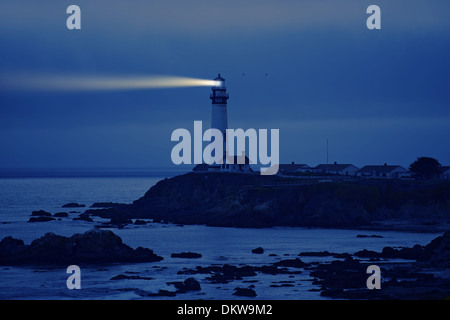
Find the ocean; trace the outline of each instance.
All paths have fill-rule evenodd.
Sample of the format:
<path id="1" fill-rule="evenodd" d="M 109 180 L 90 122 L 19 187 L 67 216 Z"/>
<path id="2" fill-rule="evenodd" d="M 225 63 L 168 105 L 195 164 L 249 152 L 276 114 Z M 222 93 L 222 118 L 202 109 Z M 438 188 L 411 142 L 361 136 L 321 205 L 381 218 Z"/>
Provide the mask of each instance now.
<path id="1" fill-rule="evenodd" d="M 246 288 L 250 286 L 257 294 L 257 299 L 295 299 L 322 299 L 307 270 L 302 270 L 301 274 L 260 274 L 223 284 L 211 283 L 205 274 L 186 275 L 179 272 L 196 267 L 227 264 L 239 266 L 247 265 L 262 266 L 284 259 L 295 259 L 300 252 L 313 251 L 347 252 L 352 253 L 364 249 L 379 251 L 386 246 L 396 247 L 426 244 L 440 234 L 384 231 L 345 230 L 313 228 L 294 228 L 282 227 L 258 229 L 208 227 L 199 225 L 183 225 L 150 223 L 145 225 L 129 225 L 121 229 L 110 229 L 127 244 L 134 248 L 140 246 L 149 248 L 165 259 L 159 262 L 94 266 L 81 266 L 81 290 L 69 290 L 66 285 L 68 275 L 65 268 L 34 266 L 24 267 L 0 266 L 0 299 L 208 299 L 239 299 L 243 297 L 232 295 L 236 287 Z M 76 221 L 72 220 L 95 202 L 112 202 L 129 203 L 143 196 L 148 189 L 162 179 L 177 174 L 173 172 L 126 170 L 55 171 L 22 171 L 0 171 L 0 239 L 9 236 L 23 240 L 27 244 L 48 232 L 68 236 L 90 230 L 95 224 L 108 220 L 94 217 L 94 222 Z M 189 277 L 193 277 L 200 282 L 202 290 L 178 294 L 174 297 L 144 297 L 140 292 L 156 293 L 160 290 L 175 291 L 174 286 L 167 282 L 182 281 Z M 47 222 L 27 223 L 32 211 L 41 209 L 52 213 L 75 211 L 70 213 L 68 218 Z M 171 253 L 190 252 L 203 254 L 199 259 L 171 258 Z M 149 279 L 110 280 L 119 274 L 138 275 Z M 303 262 L 322 262 L 335 258 L 325 257 L 300 257 Z M 62 204 L 71 202 L 85 204 L 86 208 L 62 208 Z M 383 237 L 357 238 L 358 234 L 376 234 Z M 258 247 L 264 248 L 264 254 L 253 254 L 251 250 Z"/>

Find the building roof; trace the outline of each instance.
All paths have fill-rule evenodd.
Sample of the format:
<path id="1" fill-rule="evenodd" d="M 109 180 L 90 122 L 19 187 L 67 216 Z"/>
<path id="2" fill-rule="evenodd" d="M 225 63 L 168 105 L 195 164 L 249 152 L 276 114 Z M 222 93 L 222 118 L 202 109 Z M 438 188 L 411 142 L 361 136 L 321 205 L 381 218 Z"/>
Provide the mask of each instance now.
<path id="1" fill-rule="evenodd" d="M 246 164 L 246 165 L 250 164 L 250 159 L 246 156 L 224 156 L 222 161 L 226 164 L 231 164 L 232 159 L 234 161 L 233 164 Z M 208 171 L 209 168 L 220 168 L 222 164 L 216 164 L 216 163 L 209 165 L 205 163 L 203 163 L 195 166 L 192 170 L 195 172 L 199 172 Z M 239 159 L 241 162 L 243 157 L 244 159 L 244 163 L 238 163 Z"/>
<path id="2" fill-rule="evenodd" d="M 440 172 L 441 173 L 442 173 L 446 172 L 450 170 L 450 166 L 442 166 L 439 168 Z"/>
<path id="3" fill-rule="evenodd" d="M 218 81 L 222 81 L 222 82 L 226 80 L 222 77 L 221 76 L 219 72 L 218 76 L 213 80 Z"/>
<path id="4" fill-rule="evenodd" d="M 360 173 L 370 173 L 374 172 L 385 173 L 389 173 L 399 168 L 404 170 L 405 172 L 408 171 L 408 170 L 398 165 L 388 165 L 384 164 L 386 165 L 367 165 L 357 171 Z"/>
<path id="5" fill-rule="evenodd" d="M 357 167 L 351 164 L 338 164 L 334 163 L 336 164 L 320 164 L 315 167 L 315 169 L 318 169 L 324 171 L 330 171 L 334 172 L 343 171 L 350 166 L 352 166 L 356 168 L 357 170 Z"/>
<path id="6" fill-rule="evenodd" d="M 311 167 L 306 164 L 298 164 L 293 163 L 289 164 L 279 164 L 279 170 L 281 171 L 285 171 L 294 172 L 300 169 L 311 169 L 309 168 Z"/>

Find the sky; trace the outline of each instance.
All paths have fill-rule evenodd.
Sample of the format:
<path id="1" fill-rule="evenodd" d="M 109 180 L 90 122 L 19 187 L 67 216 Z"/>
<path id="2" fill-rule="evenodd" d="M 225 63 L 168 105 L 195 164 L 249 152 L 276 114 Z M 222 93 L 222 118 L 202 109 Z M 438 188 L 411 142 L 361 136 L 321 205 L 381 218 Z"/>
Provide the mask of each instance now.
<path id="1" fill-rule="evenodd" d="M 328 140 L 329 162 L 351 163 L 359 167 L 371 164 L 398 164 L 406 167 L 419 156 L 435 157 L 444 165 L 450 165 L 450 50 L 450 2 L 445 0 L 369 0 L 284 0 L 204 1 L 196 0 L 62 1 L 0 0 L 0 168 L 173 167 L 170 155 L 175 143 L 169 139 L 176 128 L 192 130 L 194 120 L 203 120 L 205 129 L 210 125 L 211 105 L 209 87 L 71 92 L 14 90 L 7 84 L 14 75 L 59 74 L 125 77 L 134 76 L 165 75 L 213 79 L 220 73 L 225 79 L 230 98 L 228 102 L 228 122 L 230 128 L 280 129 L 280 163 L 306 163 L 312 166 L 326 162 Z M 76 3 L 81 9 L 81 30 L 68 30 L 66 7 Z M 381 8 L 381 30 L 368 30 L 366 8 L 373 3 Z"/>

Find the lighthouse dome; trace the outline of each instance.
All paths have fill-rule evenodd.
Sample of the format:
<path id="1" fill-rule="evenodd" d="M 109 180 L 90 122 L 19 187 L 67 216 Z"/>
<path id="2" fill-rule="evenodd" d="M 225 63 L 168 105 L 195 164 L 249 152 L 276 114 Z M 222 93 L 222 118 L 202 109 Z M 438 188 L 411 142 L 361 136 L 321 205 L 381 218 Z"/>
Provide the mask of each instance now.
<path id="1" fill-rule="evenodd" d="M 217 77 L 213 80 L 218 81 L 225 81 L 225 79 L 221 77 L 221 76 L 219 72 L 218 77 Z"/>

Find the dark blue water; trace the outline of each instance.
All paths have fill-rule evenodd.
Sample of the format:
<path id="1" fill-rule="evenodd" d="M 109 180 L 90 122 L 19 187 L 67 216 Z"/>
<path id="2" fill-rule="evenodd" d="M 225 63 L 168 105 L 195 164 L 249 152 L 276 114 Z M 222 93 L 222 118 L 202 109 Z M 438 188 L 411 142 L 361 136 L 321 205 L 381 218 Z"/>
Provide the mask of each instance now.
<path id="1" fill-rule="evenodd" d="M 165 283 L 172 281 L 182 281 L 187 277 L 176 273 L 184 268 L 194 268 L 198 265 L 207 266 L 214 264 L 238 264 L 261 265 L 275 262 L 281 258 L 295 257 L 302 251 L 354 252 L 363 249 L 380 250 L 385 246 L 411 246 L 415 244 L 426 244 L 438 235 L 387 231 L 375 232 L 384 238 L 356 238 L 357 234 L 365 233 L 360 230 L 313 229 L 297 228 L 243 229 L 199 226 L 181 226 L 149 223 L 143 226 L 130 225 L 121 230 L 111 229 L 132 247 L 143 246 L 153 250 L 165 259 L 159 263 L 112 265 L 105 268 L 90 267 L 82 270 L 82 290 L 67 290 L 65 269 L 26 267 L 0 267 L 0 299 L 142 299 L 129 287 L 157 293 L 159 289 L 174 290 Z M 49 232 L 67 236 L 88 231 L 95 224 L 106 220 L 93 216 L 94 223 L 71 220 L 95 202 L 115 202 L 130 203 L 143 195 L 153 185 L 163 178 L 171 176 L 173 172 L 139 175 L 137 169 L 127 176 L 124 171 L 93 171 L 56 172 L 35 171 L 31 177 L 27 177 L 25 172 L 0 178 L 0 238 L 11 236 L 22 239 L 27 243 Z M 319 299 L 319 293 L 308 291 L 315 287 L 306 271 L 292 279 L 285 275 L 258 275 L 254 284 L 258 299 Z M 234 287 L 249 285 L 238 280 L 219 286 L 205 281 L 206 275 L 195 275 L 202 287 L 202 291 L 180 295 L 171 299 L 238 299 L 232 295 Z M 64 211 L 78 211 L 61 220 L 42 223 L 27 223 L 31 211 L 42 209 L 52 213 Z M 152 280 L 132 280 L 114 281 L 109 278 L 125 272 L 135 272 L 140 275 L 155 278 Z M 170 258 L 172 252 L 190 251 L 201 253 L 203 258 L 194 260 Z M 277 288 L 269 287 L 275 281 L 295 281 L 295 287 Z M 69 202 L 85 203 L 86 208 L 63 209 L 62 205 Z M 265 255 L 252 255 L 251 250 L 261 245 L 265 250 Z M 301 257 L 306 262 L 328 258 Z M 278 256 L 268 256 L 272 253 Z"/>

